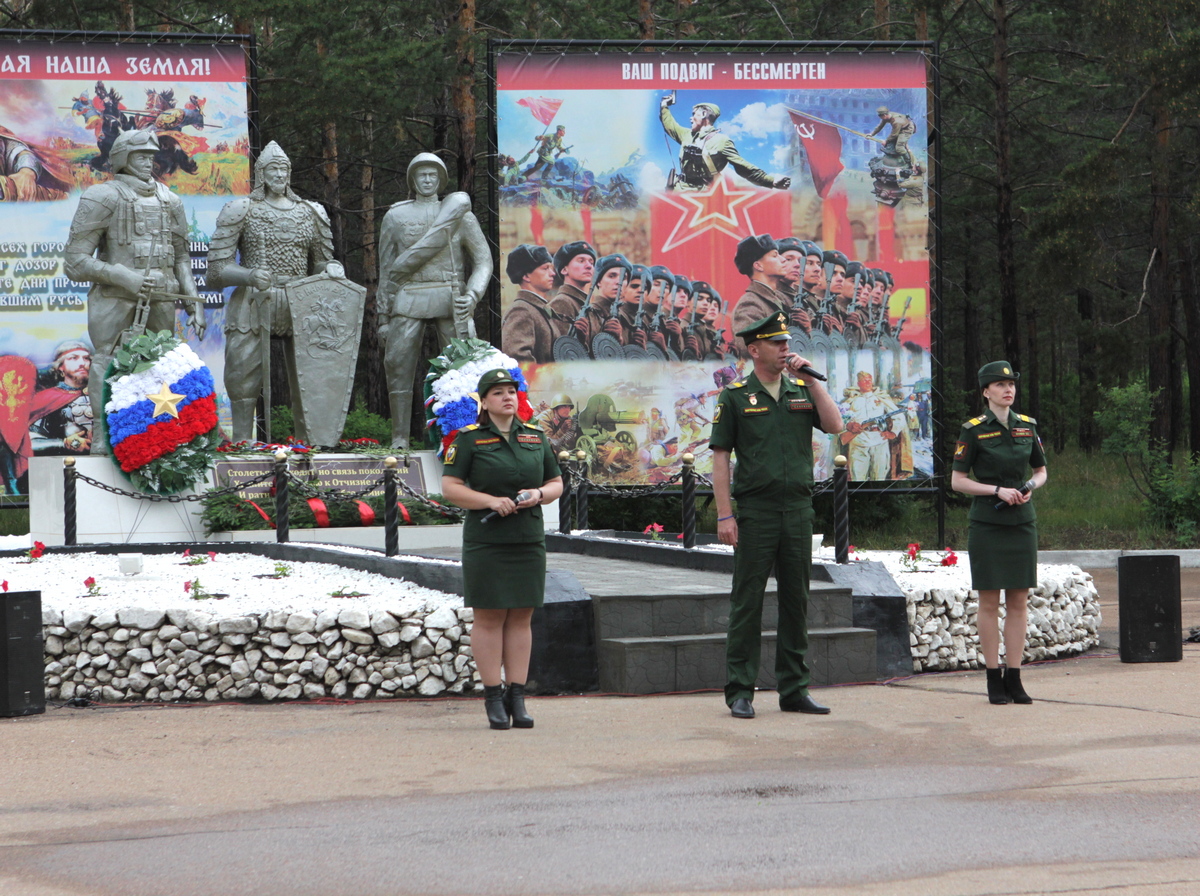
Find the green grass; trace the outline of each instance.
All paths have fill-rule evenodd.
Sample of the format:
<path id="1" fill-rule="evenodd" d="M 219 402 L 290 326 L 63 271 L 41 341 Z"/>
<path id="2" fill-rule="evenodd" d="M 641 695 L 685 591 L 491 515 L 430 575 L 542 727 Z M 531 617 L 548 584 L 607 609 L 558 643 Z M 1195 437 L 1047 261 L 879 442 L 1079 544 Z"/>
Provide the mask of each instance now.
<path id="1" fill-rule="evenodd" d="M 1047 457 L 1049 480 L 1035 495 L 1041 550 L 1087 549 L 1192 548 L 1200 546 L 1194 542 L 1182 543 L 1173 533 L 1149 523 L 1143 501 L 1132 484 L 1122 461 L 1116 458 L 1069 449 L 1061 454 Z M 950 492 L 947 499 L 945 546 L 937 544 L 936 506 L 934 496 L 866 495 L 851 498 L 851 542 L 860 549 L 897 550 L 915 541 L 932 550 L 946 546 L 962 550 L 966 545 L 968 499 Z M 818 499 L 816 527 L 827 532 L 826 543 L 832 543 L 831 500 Z"/>
<path id="2" fill-rule="evenodd" d="M 0 535 L 23 535 L 29 533 L 29 510 L 25 508 L 0 507 Z"/>

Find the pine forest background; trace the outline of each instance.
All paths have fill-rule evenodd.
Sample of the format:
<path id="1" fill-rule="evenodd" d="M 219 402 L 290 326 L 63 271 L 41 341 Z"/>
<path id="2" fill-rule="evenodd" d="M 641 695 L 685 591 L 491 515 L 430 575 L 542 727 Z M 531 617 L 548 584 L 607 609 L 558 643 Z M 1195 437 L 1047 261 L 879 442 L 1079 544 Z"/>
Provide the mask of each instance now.
<path id="1" fill-rule="evenodd" d="M 941 186 L 942 358 L 947 369 L 942 450 L 954 442 L 958 421 L 977 409 L 974 372 L 982 362 L 1004 356 L 1024 373 L 1020 409 L 1038 418 L 1049 448 L 1095 452 L 1105 437 L 1095 418 L 1109 388 L 1126 387 L 1126 396 L 1149 395 L 1148 442 L 1160 458 L 1200 452 L 1200 389 L 1200 327 L 1196 179 L 1200 153 L 1200 5 L 1185 0 L 1024 2 L 1009 0 L 529 0 L 283 0 L 188 2 L 125 0 L 9 0 L 0 4 L 0 28 L 250 34 L 257 40 L 259 121 L 262 141 L 277 140 L 294 161 L 293 185 L 301 195 L 325 202 L 334 224 L 335 253 L 370 294 L 356 396 L 357 405 L 386 416 L 388 409 L 374 319 L 377 225 L 390 204 L 408 197 L 404 169 L 416 152 L 434 151 L 448 164 L 452 188 L 470 192 L 488 230 L 487 39 L 826 40 L 936 40 L 940 52 Z M 485 339 L 499 328 L 482 303 L 476 324 Z"/>

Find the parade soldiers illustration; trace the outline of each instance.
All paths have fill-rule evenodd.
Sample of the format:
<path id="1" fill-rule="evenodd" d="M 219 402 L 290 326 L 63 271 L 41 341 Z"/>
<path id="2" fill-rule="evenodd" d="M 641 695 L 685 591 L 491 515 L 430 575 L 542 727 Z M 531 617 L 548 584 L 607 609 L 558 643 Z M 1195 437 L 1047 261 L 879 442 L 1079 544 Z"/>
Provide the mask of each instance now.
<path id="1" fill-rule="evenodd" d="M 253 438 L 258 395 L 265 394 L 268 416 L 270 411 L 269 368 L 271 336 L 281 337 L 288 343 L 285 362 L 294 413 L 296 437 L 306 442 L 309 438 L 305 422 L 305 409 L 290 343 L 294 337 L 292 313 L 285 288 L 288 283 L 333 267 L 332 273 L 341 276 L 341 265 L 334 263 L 330 223 L 320 205 L 300 199 L 290 188 L 291 162 L 277 143 L 271 141 L 255 162 L 255 188 L 248 197 L 233 199 L 222 208 L 210 246 L 207 285 L 212 288 L 236 287 L 228 306 L 225 327 L 225 385 L 231 401 L 234 442 Z"/>
<path id="2" fill-rule="evenodd" d="M 408 448 L 414 384 L 426 322 L 434 325 L 440 352 L 452 338 L 474 337 L 473 312 L 493 273 L 491 254 L 466 193 L 454 192 L 439 201 L 438 194 L 449 181 L 444 163 L 432 152 L 415 155 L 407 169 L 408 186 L 416 198 L 394 204 L 381 222 L 379 294 L 380 326 L 392 421 L 392 448 Z"/>
<path id="3" fill-rule="evenodd" d="M 714 126 L 720 115 L 720 107 L 707 101 L 693 106 L 690 129 L 679 124 L 668 110 L 675 101 L 674 93 L 662 98 L 660 106 L 660 120 L 667 135 L 681 146 L 678 177 L 672 171 L 672 180 L 668 182 L 668 189 L 691 191 L 707 189 L 728 165 L 743 178 L 756 186 L 786 190 L 792 185 L 790 177 L 769 174 L 751 164 L 739 154 L 732 140 Z"/>
<path id="4" fill-rule="evenodd" d="M 125 131 L 115 139 L 110 155 L 114 179 L 85 189 L 73 219 L 64 258 L 66 275 L 73 280 L 91 282 L 88 303 L 88 333 L 94 348 L 89 379 L 94 422 L 91 454 L 110 454 L 104 420 L 102 382 L 116 349 L 126 340 L 146 331 L 174 330 L 176 298 L 181 298 L 190 306 L 190 323 L 201 338 L 205 328 L 204 307 L 193 278 L 187 239 L 188 227 L 182 200 L 150 175 L 159 144 L 153 132 Z"/>

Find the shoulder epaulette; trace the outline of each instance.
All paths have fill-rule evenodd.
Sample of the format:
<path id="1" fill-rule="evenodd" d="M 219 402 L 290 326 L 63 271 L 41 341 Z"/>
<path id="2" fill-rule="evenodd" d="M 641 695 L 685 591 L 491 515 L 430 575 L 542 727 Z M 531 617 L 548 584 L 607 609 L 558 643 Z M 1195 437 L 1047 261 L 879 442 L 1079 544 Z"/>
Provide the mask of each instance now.
<path id="1" fill-rule="evenodd" d="M 542 433 L 541 427 L 534 423 L 530 421 L 526 421 L 521 424 L 525 427 L 534 430 Z"/>
<path id="2" fill-rule="evenodd" d="M 469 432 L 474 430 L 479 429 L 479 424 L 475 423 L 476 424 L 471 424 L 461 427 L 459 431 L 462 432 Z"/>
<path id="3" fill-rule="evenodd" d="M 731 389 L 743 388 L 745 385 L 745 381 L 737 381 L 729 384 L 726 388 Z"/>
<path id="4" fill-rule="evenodd" d="M 1036 419 L 1029 416 L 1018 413 L 1016 415 L 1020 421 L 1027 423 L 1036 425 L 1037 422 Z"/>
<path id="5" fill-rule="evenodd" d="M 986 418 L 985 416 L 979 416 L 969 420 L 964 424 L 964 428 L 970 428 L 978 425 L 984 422 Z"/>

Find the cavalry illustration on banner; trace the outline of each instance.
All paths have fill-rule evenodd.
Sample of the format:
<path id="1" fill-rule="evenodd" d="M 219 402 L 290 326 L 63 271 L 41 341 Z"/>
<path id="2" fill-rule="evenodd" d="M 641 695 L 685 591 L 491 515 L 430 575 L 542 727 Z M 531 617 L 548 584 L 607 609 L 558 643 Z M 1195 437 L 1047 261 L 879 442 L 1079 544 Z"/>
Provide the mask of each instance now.
<path id="1" fill-rule="evenodd" d="M 24 496 L 29 459 L 36 455 L 88 454 L 93 448 L 98 387 L 93 388 L 97 359 L 105 360 L 111 346 L 93 346 L 88 326 L 89 282 L 73 279 L 67 269 L 68 233 L 82 192 L 114 178 L 113 149 L 124 134 L 153 146 L 152 181 L 183 200 L 181 263 L 192 272 L 197 294 L 172 303 L 166 320 L 176 337 L 187 341 L 186 314 L 195 312 L 196 300 L 206 306 L 210 326 L 202 340 L 192 332 L 192 348 L 215 375 L 217 392 L 223 407 L 224 295 L 206 284 L 206 254 L 218 212 L 227 200 L 250 193 L 249 140 L 245 50 L 235 44 L 162 44 L 139 48 L 137 57 L 117 43 L 16 40 L 0 42 L 0 149 L 0 201 L 14 203 L 0 222 L 0 306 L 6 317 L 0 332 L 0 407 L 5 420 L 0 429 L 0 485 L 5 496 Z M 152 250 L 159 255 L 171 248 L 162 240 Z M 148 268 L 146 257 L 131 261 Z"/>
<path id="2" fill-rule="evenodd" d="M 524 365 L 531 401 L 557 449 L 584 449 L 599 480 L 627 484 L 662 481 L 678 470 L 682 453 L 692 451 L 702 472 L 712 468 L 707 446 L 716 395 L 745 370 L 745 350 L 733 333 L 778 309 L 789 316 L 794 349 L 826 372 L 848 429 L 838 437 L 814 436 L 815 476 L 829 478 L 835 453 L 848 454 L 852 479 L 894 481 L 932 476 L 932 432 L 925 71 L 919 54 L 823 54 L 819 59 L 757 54 L 690 55 L 686 65 L 667 52 L 653 63 L 616 53 L 571 55 L 514 53 L 498 56 L 497 81 L 503 350 Z"/>

